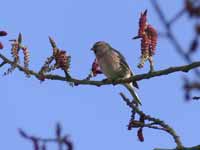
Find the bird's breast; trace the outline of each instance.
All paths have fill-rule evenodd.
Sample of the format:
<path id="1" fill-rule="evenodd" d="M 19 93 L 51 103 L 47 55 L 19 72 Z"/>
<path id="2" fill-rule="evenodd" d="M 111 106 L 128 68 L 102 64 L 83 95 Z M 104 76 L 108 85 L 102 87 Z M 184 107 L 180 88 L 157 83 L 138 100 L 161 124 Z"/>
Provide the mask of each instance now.
<path id="1" fill-rule="evenodd" d="M 120 71 L 121 73 L 120 61 L 118 57 L 114 55 L 111 55 L 107 54 L 100 58 L 97 58 L 98 62 L 103 73 L 109 78 L 113 79 L 117 79 L 119 76 Z"/>

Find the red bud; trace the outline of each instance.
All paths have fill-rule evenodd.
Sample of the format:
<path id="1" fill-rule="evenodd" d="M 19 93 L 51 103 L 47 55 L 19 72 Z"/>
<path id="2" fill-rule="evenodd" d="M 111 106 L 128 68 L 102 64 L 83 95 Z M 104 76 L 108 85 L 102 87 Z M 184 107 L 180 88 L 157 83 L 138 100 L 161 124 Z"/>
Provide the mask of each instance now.
<path id="1" fill-rule="evenodd" d="M 140 142 L 143 142 L 144 140 L 143 132 L 142 128 L 143 130 L 142 126 L 141 129 L 140 127 L 137 133 L 138 138 Z"/>
<path id="2" fill-rule="evenodd" d="M 101 74 L 102 72 L 99 65 L 97 61 L 97 59 L 95 59 L 92 65 L 92 72 L 95 77 L 97 74 Z"/>
<path id="3" fill-rule="evenodd" d="M 3 49 L 3 45 L 0 41 L 0 49 Z"/>
<path id="4" fill-rule="evenodd" d="M 7 34 L 7 32 L 5 31 L 0 31 L 0 36 L 6 36 Z"/>

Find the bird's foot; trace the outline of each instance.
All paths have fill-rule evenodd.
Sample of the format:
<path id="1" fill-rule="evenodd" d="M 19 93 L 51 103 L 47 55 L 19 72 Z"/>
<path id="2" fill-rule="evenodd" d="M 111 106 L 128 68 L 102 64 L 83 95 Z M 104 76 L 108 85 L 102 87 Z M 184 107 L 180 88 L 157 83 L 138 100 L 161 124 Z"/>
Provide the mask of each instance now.
<path id="1" fill-rule="evenodd" d="M 149 72 L 148 73 L 150 74 L 154 72 L 155 71 L 154 68 L 150 68 Z"/>
<path id="2" fill-rule="evenodd" d="M 110 80 L 107 78 L 105 79 L 103 79 L 102 82 L 108 82 Z"/>

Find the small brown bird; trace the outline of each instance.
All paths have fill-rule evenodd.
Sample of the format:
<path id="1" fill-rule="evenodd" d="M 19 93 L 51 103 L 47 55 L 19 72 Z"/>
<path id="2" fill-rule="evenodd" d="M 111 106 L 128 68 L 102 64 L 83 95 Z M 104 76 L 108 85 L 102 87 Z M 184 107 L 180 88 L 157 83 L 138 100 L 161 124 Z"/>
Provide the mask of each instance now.
<path id="1" fill-rule="evenodd" d="M 113 48 L 107 43 L 103 41 L 99 41 L 94 44 L 91 50 L 95 53 L 96 57 L 97 60 L 102 72 L 105 74 L 108 79 L 116 80 L 117 79 L 124 78 L 128 78 L 132 76 L 133 74 L 130 69 L 123 55 L 118 51 Z M 134 87 L 138 88 L 138 84 L 135 82 L 131 82 L 133 83 L 127 83 L 123 84 L 129 91 L 134 98 L 134 99 L 137 103 L 141 105 L 140 99 L 134 89 Z"/>

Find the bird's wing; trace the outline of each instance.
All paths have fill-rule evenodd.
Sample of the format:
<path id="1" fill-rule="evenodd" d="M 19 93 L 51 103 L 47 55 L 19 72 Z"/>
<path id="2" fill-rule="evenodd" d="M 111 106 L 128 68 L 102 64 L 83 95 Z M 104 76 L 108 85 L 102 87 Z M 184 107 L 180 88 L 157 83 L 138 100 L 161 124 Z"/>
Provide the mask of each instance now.
<path id="1" fill-rule="evenodd" d="M 127 69 L 131 71 L 129 66 L 126 61 L 125 57 L 118 51 L 115 49 L 112 50 L 118 55 L 118 56 L 122 65 L 127 68 Z"/>
<path id="2" fill-rule="evenodd" d="M 127 62 L 126 61 L 125 57 L 118 51 L 116 49 L 112 49 L 118 56 L 120 60 L 122 66 L 129 70 L 131 74 L 132 76 L 133 74 Z M 139 88 L 138 84 L 136 83 L 138 82 L 134 82 L 132 83 L 134 87 L 135 86 L 137 88 Z"/>

